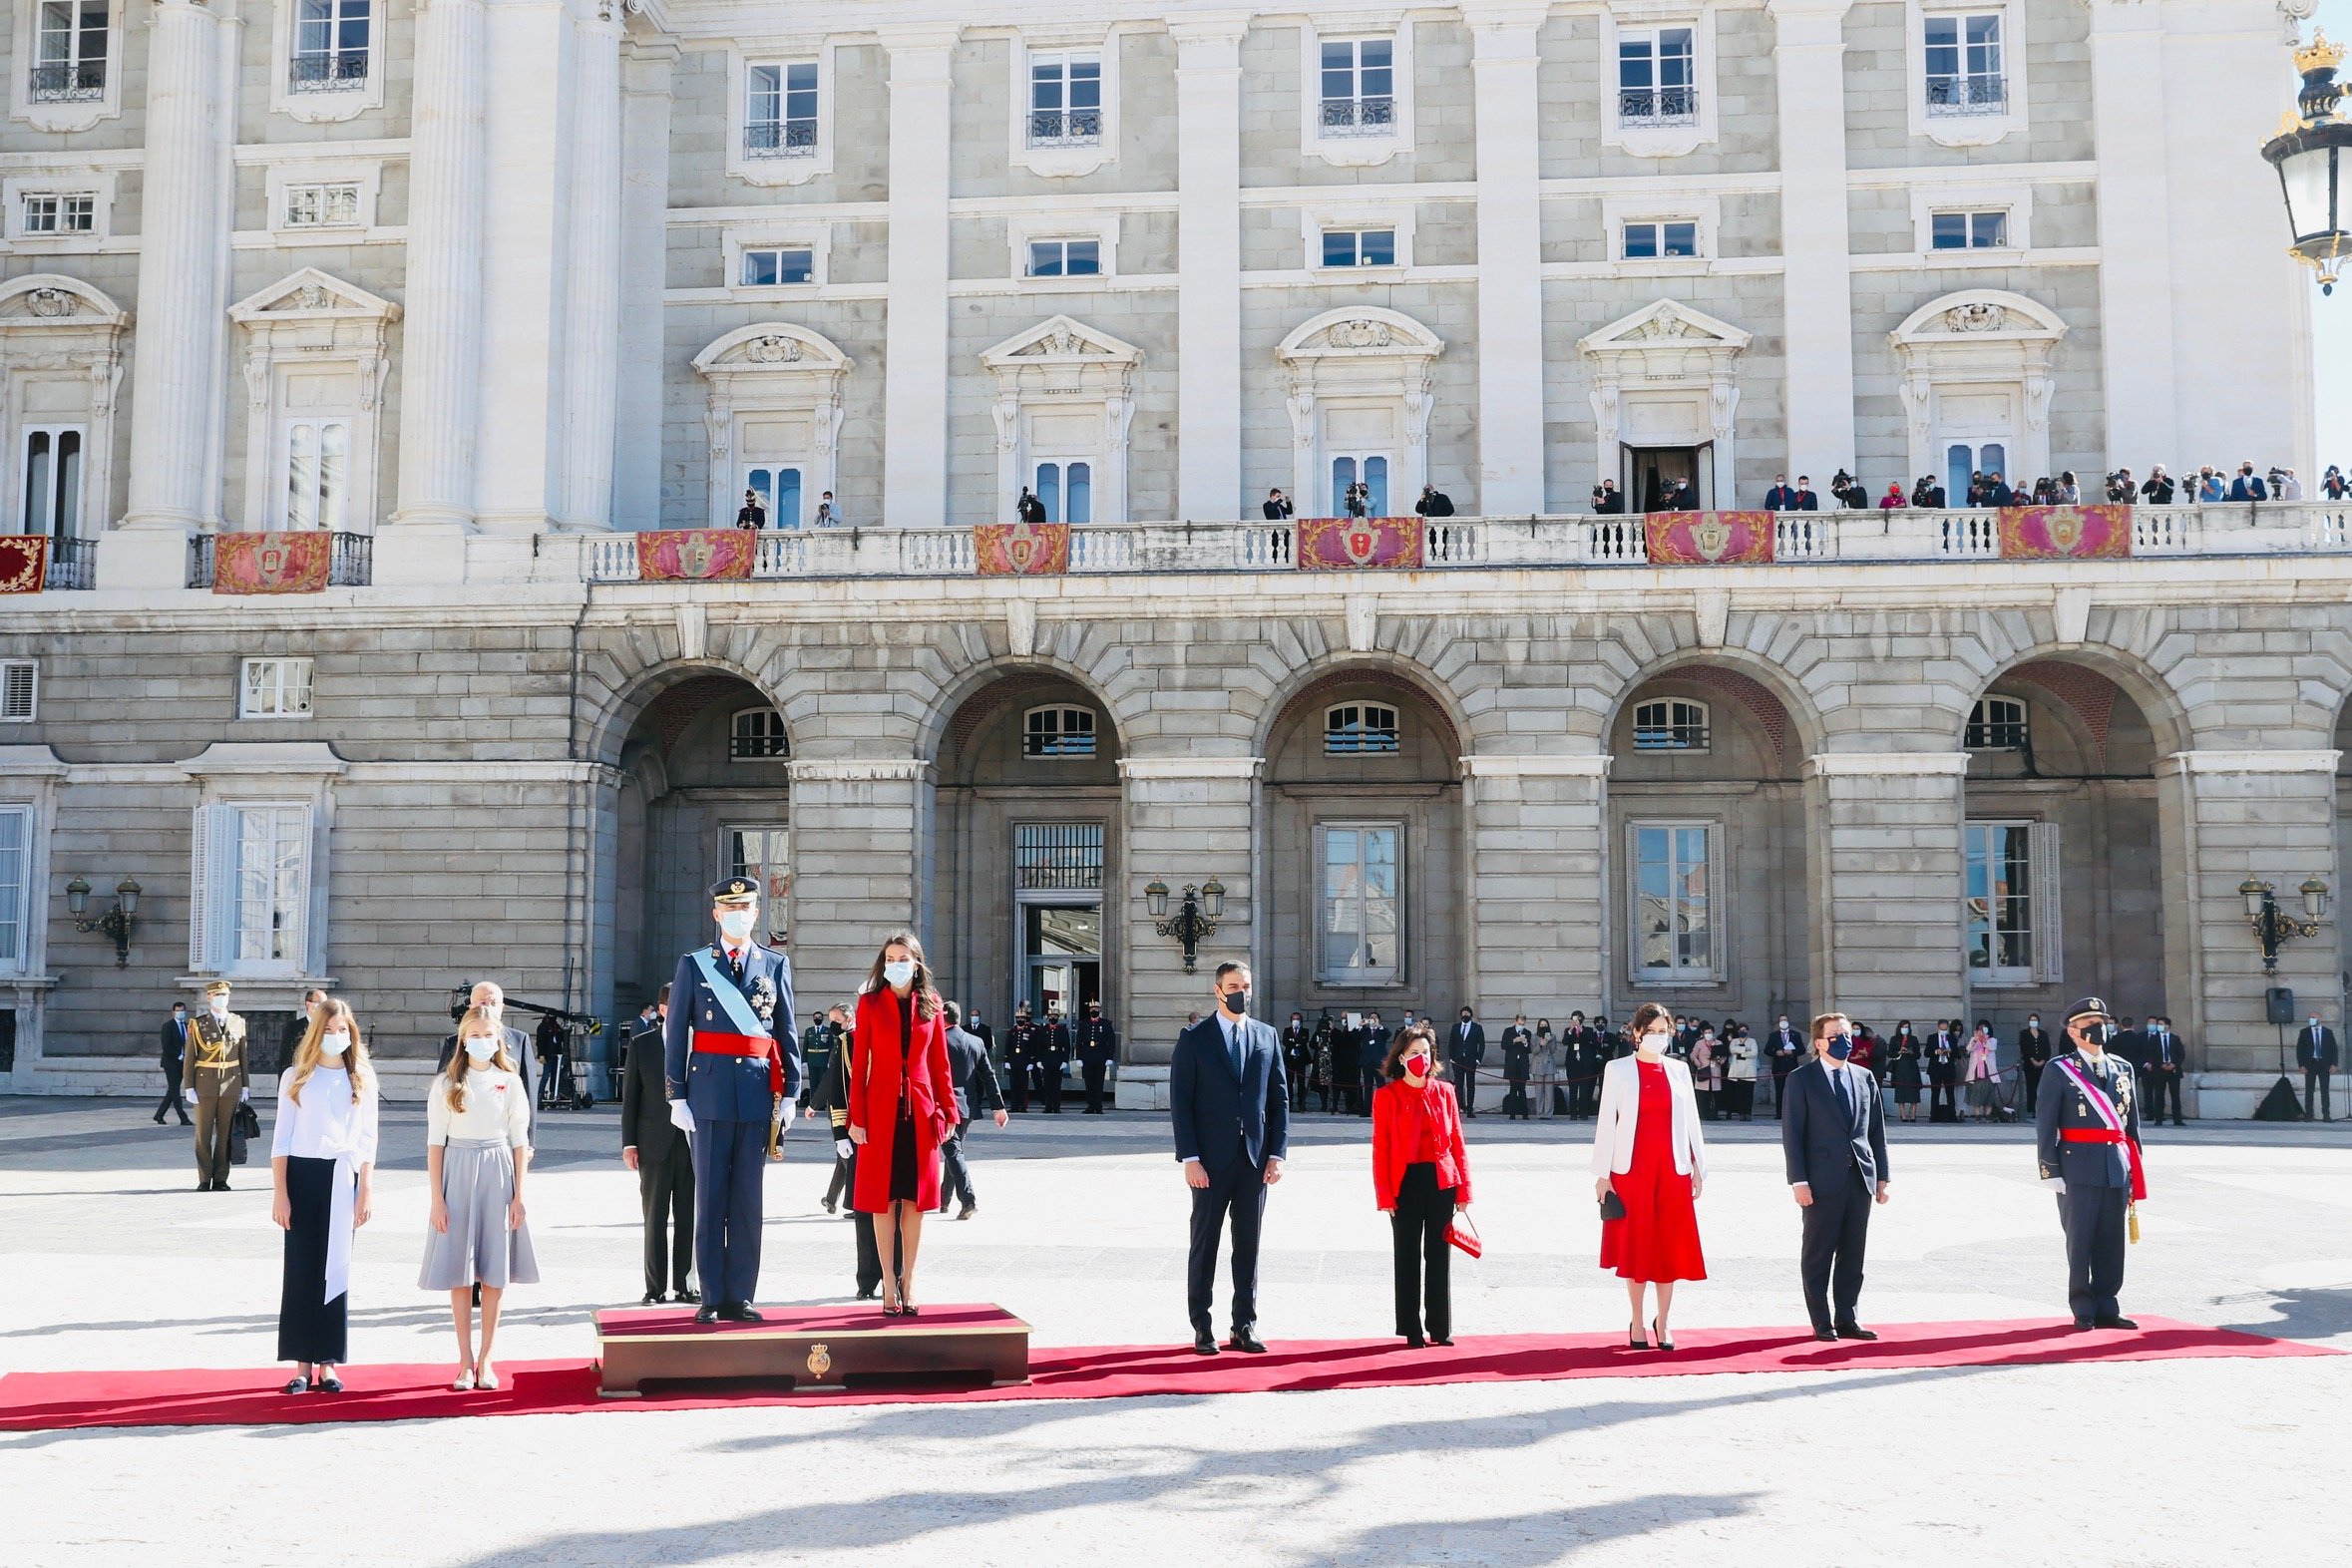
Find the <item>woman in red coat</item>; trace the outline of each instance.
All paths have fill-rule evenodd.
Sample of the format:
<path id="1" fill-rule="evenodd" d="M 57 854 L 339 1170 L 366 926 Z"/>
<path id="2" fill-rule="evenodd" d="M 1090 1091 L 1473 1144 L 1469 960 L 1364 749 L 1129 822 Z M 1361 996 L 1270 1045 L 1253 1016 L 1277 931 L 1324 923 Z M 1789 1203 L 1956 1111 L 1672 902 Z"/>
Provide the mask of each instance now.
<path id="1" fill-rule="evenodd" d="M 887 1316 L 917 1315 L 911 1296 L 924 1214 L 940 1205 L 942 1141 L 956 1114 L 942 1002 L 933 985 L 920 942 L 904 930 L 886 941 L 857 1002 L 855 1066 L 849 1087 L 848 1136 L 859 1147 L 853 1191 L 853 1208 L 873 1216 L 877 1256 L 901 1262 L 896 1278 L 885 1272 L 882 1310 Z"/>
<path id="2" fill-rule="evenodd" d="M 1372 1161 L 1377 1207 L 1392 1217 L 1396 1333 L 1411 1347 L 1451 1346 L 1449 1271 L 1451 1248 L 1444 1236 L 1449 1222 L 1470 1205 L 1470 1184 L 1458 1108 L 1451 1090 L 1437 1081 L 1435 1037 L 1431 1029 L 1417 1024 L 1399 1032 L 1382 1066 L 1388 1080 L 1375 1093 L 1372 1104 Z M 1426 1340 L 1423 1336 L 1423 1296 L 1426 1304 Z"/>

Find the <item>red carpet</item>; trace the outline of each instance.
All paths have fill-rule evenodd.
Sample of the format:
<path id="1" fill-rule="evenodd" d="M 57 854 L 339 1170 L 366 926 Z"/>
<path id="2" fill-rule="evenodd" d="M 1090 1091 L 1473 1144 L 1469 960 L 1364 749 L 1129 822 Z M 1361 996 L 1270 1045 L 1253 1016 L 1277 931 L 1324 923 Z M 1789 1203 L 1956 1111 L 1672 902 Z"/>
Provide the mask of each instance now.
<path id="1" fill-rule="evenodd" d="M 1450 1350 L 1410 1351 L 1396 1341 L 1274 1341 L 1269 1355 L 1200 1358 L 1175 1345 L 1036 1349 L 1028 1385 L 943 1388 L 856 1388 L 843 1392 L 702 1389 L 630 1399 L 600 1399 L 593 1365 L 583 1360 L 503 1364 L 504 1389 L 460 1394 L 448 1388 L 449 1364 L 345 1368 L 345 1393 L 290 1397 L 277 1392 L 290 1370 L 16 1372 L 0 1377 L 0 1430 L 290 1423 L 753 1405 L 870 1404 L 1340 1389 L 1479 1382 L 1740 1372 L 1897 1370 L 2222 1358 L 2318 1357 L 2338 1354 L 2322 1347 L 2157 1319 L 2142 1319 L 2142 1332 L 2073 1334 L 2054 1320 L 1881 1326 L 1879 1342 L 1823 1344 L 1793 1330 L 1683 1330 L 1674 1355 L 1632 1352 L 1615 1337 L 1534 1335 L 1463 1338 Z"/>

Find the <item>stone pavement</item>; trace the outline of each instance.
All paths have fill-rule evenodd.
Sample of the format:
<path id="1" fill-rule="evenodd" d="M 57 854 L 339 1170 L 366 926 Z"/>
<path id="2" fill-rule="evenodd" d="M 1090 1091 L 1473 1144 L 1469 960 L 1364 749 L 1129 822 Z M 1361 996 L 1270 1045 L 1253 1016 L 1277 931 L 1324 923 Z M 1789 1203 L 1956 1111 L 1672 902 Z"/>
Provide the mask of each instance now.
<path id="1" fill-rule="evenodd" d="M 2341 1461 L 2352 1426 L 2352 1359 L 1602 1380 L 1100 1402 L 613 1413 L 304 1428 L 0 1434 L 0 1564 L 830 1564 L 890 1555 L 966 1565 L 1127 1561 L 1305 1568 L 1309 1565 L 1860 1562 L 2186 1563 L 2318 1561 L 2342 1549 Z M 0 1219 L 9 1289 L 0 1298 L 0 1370 L 268 1365 L 279 1283 L 265 1166 L 247 1167 L 228 1196 L 194 1193 L 186 1133 L 148 1123 L 149 1100 L 0 1100 Z M 1041 1345 L 1181 1340 L 1184 1197 L 1157 1117 L 1060 1118 L 975 1134 L 981 1214 L 928 1231 L 919 1297 L 997 1301 L 1031 1320 Z M 2158 1134 L 2125 1309 L 2352 1347 L 2352 1128 L 2229 1125 Z M 2063 1316 L 2060 1237 L 2022 1128 L 1894 1129 L 1895 1200 L 1875 1221 L 1864 1321 Z M 1613 1331 L 1624 1319 L 1621 1287 L 1598 1271 L 1584 1126 L 1480 1118 L 1469 1130 L 1486 1259 L 1456 1268 L 1457 1332 Z M 1380 1335 L 1389 1329 L 1387 1231 L 1372 1207 L 1365 1123 L 1309 1116 L 1269 1210 L 1261 1328 L 1275 1339 Z M 546 1116 L 530 1211 L 545 1283 L 518 1291 L 500 1346 L 506 1360 L 588 1355 L 588 1309 L 638 1294 L 634 1181 L 616 1161 L 616 1118 L 606 1108 Z M 1794 1216 L 1767 1123 L 1719 1130 L 1701 1216 L 1712 1279 L 1683 1289 L 1680 1326 L 1799 1325 Z M 424 1219 L 421 1110 L 389 1107 L 376 1216 L 355 1249 L 354 1353 L 359 1361 L 429 1361 L 450 1354 L 444 1299 L 415 1289 Z M 766 1300 L 835 1300 L 849 1288 L 851 1227 L 816 1208 L 829 1155 L 805 1126 L 770 1176 Z"/>

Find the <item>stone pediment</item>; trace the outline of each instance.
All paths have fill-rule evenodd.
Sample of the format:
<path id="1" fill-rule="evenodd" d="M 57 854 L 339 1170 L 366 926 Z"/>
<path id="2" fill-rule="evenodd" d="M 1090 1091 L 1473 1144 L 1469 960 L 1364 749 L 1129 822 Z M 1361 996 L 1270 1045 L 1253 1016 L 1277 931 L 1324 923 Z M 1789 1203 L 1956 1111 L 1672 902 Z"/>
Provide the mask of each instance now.
<path id="1" fill-rule="evenodd" d="M 1278 356 L 1286 360 L 1339 357 L 1386 357 L 1433 358 L 1442 353 L 1444 342 L 1422 324 L 1398 312 L 1374 307 L 1358 306 L 1324 312 L 1292 331 L 1278 348 Z"/>
<path id="2" fill-rule="evenodd" d="M 304 267 L 229 307 L 232 319 L 244 324 L 306 320 L 356 319 L 395 320 L 401 315 L 399 305 L 314 267 Z"/>
<path id="3" fill-rule="evenodd" d="M 1047 364 L 1073 364 L 1132 369 L 1141 363 L 1141 349 L 1065 315 L 1057 315 L 983 351 L 980 357 L 983 366 L 997 372 Z"/>
<path id="4" fill-rule="evenodd" d="M 1913 345 L 1929 339 L 1967 341 L 2037 340 L 2054 342 L 2068 331 L 2066 324 L 2050 309 L 2022 295 L 2002 290 L 1970 289 L 1944 295 L 1914 310 L 1889 336 L 1897 345 Z"/>
<path id="5" fill-rule="evenodd" d="M 57 274 L 29 274 L 0 285 L 0 327 L 123 327 L 130 318 L 110 297 L 85 281 Z"/>
<path id="6" fill-rule="evenodd" d="M 732 330 L 706 346 L 692 361 L 694 368 L 707 376 L 715 372 L 803 371 L 837 373 L 851 369 L 851 359 L 828 339 L 810 329 L 771 320 Z"/>
<path id="7" fill-rule="evenodd" d="M 1735 352 L 1743 351 L 1751 340 L 1751 334 L 1694 307 L 1669 299 L 1663 299 L 1602 327 L 1580 340 L 1579 350 L 1588 354 L 1616 351 L 1639 351 L 1663 347 Z"/>

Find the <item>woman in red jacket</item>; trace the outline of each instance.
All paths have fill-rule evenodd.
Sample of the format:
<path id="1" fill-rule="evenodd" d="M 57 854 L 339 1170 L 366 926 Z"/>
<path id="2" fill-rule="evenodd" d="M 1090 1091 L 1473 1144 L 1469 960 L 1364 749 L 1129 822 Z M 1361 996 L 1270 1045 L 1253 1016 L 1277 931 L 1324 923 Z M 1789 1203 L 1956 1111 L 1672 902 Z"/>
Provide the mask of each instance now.
<path id="1" fill-rule="evenodd" d="M 1434 1033 L 1418 1024 L 1399 1032 L 1382 1066 L 1387 1080 L 1372 1097 L 1372 1163 L 1377 1207 L 1392 1218 L 1396 1333 L 1411 1347 L 1450 1346 L 1449 1246 L 1444 1235 L 1451 1219 L 1469 1207 L 1471 1188 L 1458 1108 L 1452 1092 L 1439 1082 Z M 1425 1295 L 1426 1339 L 1422 1336 Z"/>
<path id="2" fill-rule="evenodd" d="M 912 932 L 901 931 L 886 941 L 857 1001 L 855 1064 L 849 1088 L 848 1135 L 858 1149 L 853 1194 L 854 1210 L 873 1215 L 877 1255 L 900 1260 L 896 1276 L 885 1270 L 882 1311 L 889 1316 L 916 1316 L 911 1296 L 924 1215 L 940 1205 L 942 1141 L 956 1114 L 942 1002 L 934 987 L 921 945 Z"/>

